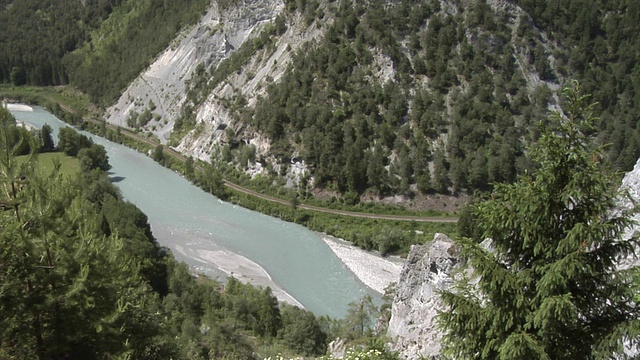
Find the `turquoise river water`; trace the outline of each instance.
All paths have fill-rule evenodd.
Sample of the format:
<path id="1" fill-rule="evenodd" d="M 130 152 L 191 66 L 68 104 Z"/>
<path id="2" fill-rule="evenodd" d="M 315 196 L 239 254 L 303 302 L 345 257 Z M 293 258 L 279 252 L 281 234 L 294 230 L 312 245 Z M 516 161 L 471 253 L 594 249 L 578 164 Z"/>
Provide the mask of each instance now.
<path id="1" fill-rule="evenodd" d="M 197 272 L 221 279 L 230 271 L 222 271 L 211 259 L 242 272 L 240 265 L 252 266 L 253 272 L 260 271 L 277 287 L 291 296 L 309 310 L 317 314 L 341 318 L 347 313 L 348 303 L 360 300 L 366 293 L 379 298 L 377 294 L 365 286 L 333 253 L 318 234 L 298 225 L 282 221 L 220 200 L 196 187 L 176 173 L 161 166 L 148 157 L 126 147 L 89 134 L 96 143 L 105 146 L 112 168 L 109 176 L 120 189 L 125 199 L 135 204 L 147 215 L 157 241 L 172 250 L 176 258 L 187 263 Z M 11 111 L 18 120 L 40 128 L 47 122 L 54 130 L 54 138 L 58 139 L 56 129 L 67 125 L 42 108 L 35 106 L 33 112 Z"/>

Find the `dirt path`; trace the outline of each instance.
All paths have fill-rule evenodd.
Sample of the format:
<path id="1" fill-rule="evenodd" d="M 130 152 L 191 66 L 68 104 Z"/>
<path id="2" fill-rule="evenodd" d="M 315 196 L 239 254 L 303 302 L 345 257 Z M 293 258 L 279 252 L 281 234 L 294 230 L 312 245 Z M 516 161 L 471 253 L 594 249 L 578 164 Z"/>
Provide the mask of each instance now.
<path id="1" fill-rule="evenodd" d="M 385 214 L 375 214 L 333 209 L 304 204 L 299 204 L 297 207 L 301 209 L 325 213 L 354 217 L 375 219 L 405 221 L 428 222 L 444 222 L 451 223 L 459 221 L 457 217 L 427 217 Z M 224 185 L 233 190 L 269 201 L 279 203 L 285 205 L 291 205 L 291 202 L 286 200 L 257 192 L 234 183 L 227 180 L 223 180 Z M 142 137 L 134 132 L 120 127 L 121 134 L 154 147 L 161 144 L 150 139 Z M 183 163 L 188 159 L 185 156 L 169 147 L 163 146 L 164 153 L 177 159 Z M 84 120 L 102 126 L 103 122 L 97 119 L 85 117 Z M 58 103 L 66 112 L 76 113 L 73 109 L 68 106 L 58 102 Z M 119 127 L 106 123 L 106 127 L 116 131 Z M 196 165 L 195 168 L 201 172 L 205 171 L 203 167 Z M 49 98 L 49 100 L 57 102 L 55 99 Z"/>

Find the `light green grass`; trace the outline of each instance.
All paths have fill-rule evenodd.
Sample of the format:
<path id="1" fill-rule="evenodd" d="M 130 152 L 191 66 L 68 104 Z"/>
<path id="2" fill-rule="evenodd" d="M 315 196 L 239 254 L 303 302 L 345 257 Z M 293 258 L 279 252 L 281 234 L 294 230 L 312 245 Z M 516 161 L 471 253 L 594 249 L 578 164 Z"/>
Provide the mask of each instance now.
<path id="1" fill-rule="evenodd" d="M 53 172 L 56 160 L 60 162 L 60 173 L 66 177 L 68 176 L 73 177 L 80 172 L 80 165 L 78 160 L 74 157 L 67 156 L 63 153 L 57 152 L 52 153 L 37 154 L 37 168 L 40 173 L 46 175 L 50 174 Z M 26 161 L 29 156 L 20 156 L 16 158 L 19 163 Z"/>
<path id="2" fill-rule="evenodd" d="M 69 86 L 43 87 L 33 86 L 15 86 L 8 84 L 0 84 L 0 99 L 4 97 L 31 104 L 39 104 L 48 107 L 53 103 L 62 104 L 78 112 L 86 114 L 89 107 L 89 100 L 88 96 L 76 90 Z"/>

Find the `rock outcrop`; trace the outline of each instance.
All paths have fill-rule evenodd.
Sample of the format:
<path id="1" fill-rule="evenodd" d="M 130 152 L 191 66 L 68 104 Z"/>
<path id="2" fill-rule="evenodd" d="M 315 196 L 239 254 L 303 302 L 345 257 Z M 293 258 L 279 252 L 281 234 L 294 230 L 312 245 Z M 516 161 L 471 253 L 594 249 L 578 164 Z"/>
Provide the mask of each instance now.
<path id="1" fill-rule="evenodd" d="M 396 293 L 392 306 L 392 314 L 386 334 L 392 339 L 391 349 L 398 352 L 403 359 L 435 358 L 439 356 L 441 348 L 440 343 L 442 336 L 437 327 L 436 316 L 443 306 L 441 300 L 437 294 L 437 290 L 450 289 L 455 279 L 456 269 L 462 260 L 458 255 L 456 248 L 452 240 L 442 234 L 436 234 L 434 240 L 426 245 L 414 245 L 409 254 L 400 276 L 396 289 Z M 632 171 L 626 174 L 621 185 L 621 190 L 628 195 L 621 198 L 617 211 L 623 211 L 630 210 L 636 207 L 640 201 L 640 159 Z M 638 266 L 639 260 L 637 254 L 621 260 L 620 267 L 627 268 Z M 639 231 L 640 214 L 636 213 L 632 218 L 637 223 L 625 233 L 628 238 Z M 636 356 L 639 350 L 634 347 L 625 349 L 626 355 Z M 481 245 L 491 251 L 488 242 Z"/>
<path id="2" fill-rule="evenodd" d="M 164 143 L 167 142 L 175 121 L 180 114 L 189 88 L 189 83 L 199 68 L 204 70 L 215 68 L 245 41 L 258 35 L 265 24 L 270 23 L 284 8 L 283 1 L 261 0 L 241 0 L 231 8 L 223 10 L 219 9 L 217 2 L 213 1 L 210 8 L 197 25 L 181 34 L 149 67 L 134 80 L 116 103 L 107 110 L 106 122 L 126 127 L 131 112 L 140 113 L 149 108 L 156 117 L 144 127 L 152 132 Z M 215 128 L 220 124 L 216 123 L 211 125 Z"/>
<path id="3" fill-rule="evenodd" d="M 399 352 L 401 358 L 410 359 L 427 358 L 439 356 L 441 348 L 440 344 L 441 334 L 437 328 L 436 318 L 438 311 L 442 309 L 442 302 L 437 294 L 438 290 L 449 289 L 453 283 L 455 270 L 460 263 L 456 247 L 452 240 L 442 234 L 436 234 L 433 241 L 426 245 L 416 245 L 412 246 L 398 283 L 394 300 L 392 306 L 392 314 L 386 334 L 393 340 L 392 350 Z"/>
<path id="4" fill-rule="evenodd" d="M 640 158 L 633 169 L 633 170 L 627 173 L 623 179 L 620 188 L 624 196 L 619 201 L 619 211 L 628 211 L 637 207 L 640 202 Z M 621 268 L 628 268 L 640 265 L 638 250 L 636 248 L 636 253 L 628 258 L 622 260 L 620 264 Z M 625 237 L 629 238 L 639 231 L 640 231 L 640 213 L 634 213 L 631 218 L 636 224 L 625 232 Z"/>

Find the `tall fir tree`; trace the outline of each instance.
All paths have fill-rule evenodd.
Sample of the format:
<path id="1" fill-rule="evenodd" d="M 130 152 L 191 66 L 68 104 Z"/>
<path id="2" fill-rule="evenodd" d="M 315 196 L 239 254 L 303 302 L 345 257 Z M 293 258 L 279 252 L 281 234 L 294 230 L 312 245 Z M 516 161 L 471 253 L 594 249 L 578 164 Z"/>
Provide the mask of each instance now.
<path id="1" fill-rule="evenodd" d="M 473 210 L 479 231 L 476 239 L 463 238 L 459 242 L 461 253 L 473 270 L 472 275 L 466 270 L 454 291 L 443 291 L 442 297 L 447 309 L 438 315 L 444 334 L 445 353 L 457 359 L 602 359 L 621 354 L 624 344 L 639 344 L 638 327 L 639 309 L 631 275 L 636 269 L 622 270 L 617 266 L 620 259 L 631 254 L 638 243 L 637 238 L 626 239 L 622 236 L 633 223 L 628 212 L 613 212 L 622 194 L 617 190 L 618 180 L 614 173 L 608 170 L 603 158 L 603 148 L 593 145 L 591 138 L 596 120 L 586 97 L 580 94 L 579 84 L 564 90 L 568 100 L 564 112 L 554 112 L 551 117 L 552 126 L 547 128 L 530 153 L 536 164 L 534 170 L 521 176 L 514 184 L 497 186 L 489 198 L 475 205 Z M 483 239 L 491 239 L 490 250 L 480 244 Z"/>

